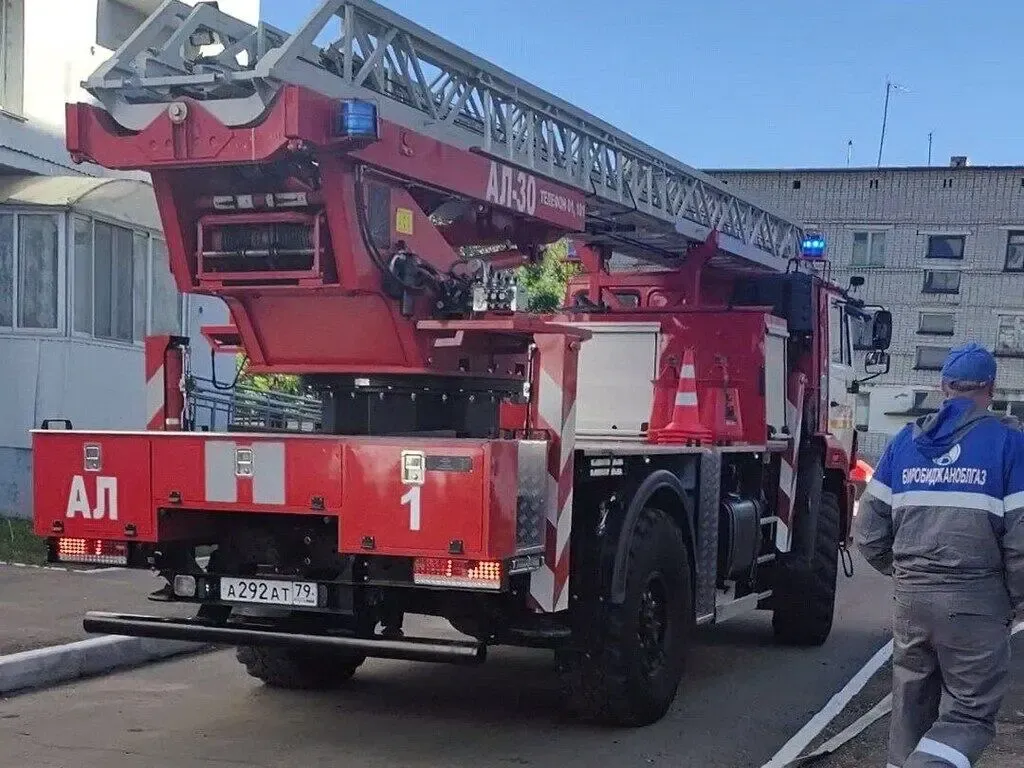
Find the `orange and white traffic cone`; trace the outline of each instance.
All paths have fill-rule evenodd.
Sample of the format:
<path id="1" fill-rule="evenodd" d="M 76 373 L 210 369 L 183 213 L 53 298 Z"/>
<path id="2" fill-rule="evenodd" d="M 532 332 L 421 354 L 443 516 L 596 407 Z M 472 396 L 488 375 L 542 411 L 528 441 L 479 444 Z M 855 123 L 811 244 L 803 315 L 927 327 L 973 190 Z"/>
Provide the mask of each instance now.
<path id="1" fill-rule="evenodd" d="M 670 359 L 662 365 L 661 371 L 656 379 L 652 382 L 654 390 L 651 413 L 647 431 L 650 436 L 672 421 L 674 402 L 678 386 L 678 380 L 675 361 Z"/>
<path id="2" fill-rule="evenodd" d="M 664 427 L 655 431 L 652 435 L 652 441 L 656 443 L 699 442 L 711 440 L 712 432 L 701 423 L 696 381 L 694 357 L 692 349 L 688 348 L 684 353 L 681 366 L 678 387 L 675 398 L 671 422 Z"/>

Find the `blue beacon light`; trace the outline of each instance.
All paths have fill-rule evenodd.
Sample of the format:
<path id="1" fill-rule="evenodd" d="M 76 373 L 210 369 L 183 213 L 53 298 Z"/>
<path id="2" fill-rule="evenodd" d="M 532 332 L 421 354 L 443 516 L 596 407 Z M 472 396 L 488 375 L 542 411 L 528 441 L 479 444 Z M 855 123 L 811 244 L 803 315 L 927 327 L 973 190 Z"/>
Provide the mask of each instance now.
<path id="1" fill-rule="evenodd" d="M 803 258 L 817 260 L 823 258 L 826 248 L 826 241 L 823 235 L 819 234 L 810 234 L 802 237 L 801 248 L 801 254 Z"/>
<path id="2" fill-rule="evenodd" d="M 376 105 L 371 102 L 358 100 L 346 100 L 339 103 L 335 128 L 336 135 L 354 138 L 365 138 L 374 139 L 378 138 L 378 125 Z"/>

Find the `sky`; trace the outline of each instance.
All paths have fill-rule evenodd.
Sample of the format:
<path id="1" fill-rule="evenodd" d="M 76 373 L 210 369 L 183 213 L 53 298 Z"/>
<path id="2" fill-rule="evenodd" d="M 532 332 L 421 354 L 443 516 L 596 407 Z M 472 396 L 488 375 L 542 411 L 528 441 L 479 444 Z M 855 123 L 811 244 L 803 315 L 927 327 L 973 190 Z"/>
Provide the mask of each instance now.
<path id="1" fill-rule="evenodd" d="M 1024 164 L 1024 47 L 1020 43 L 1024 20 L 1024 1 L 1004 0 L 580 0 L 383 0 L 383 4 L 447 39 L 586 110 L 693 167 L 712 168 L 844 167 L 852 140 L 852 166 L 876 166 L 887 78 L 907 90 L 892 90 L 882 165 L 927 165 L 929 132 L 933 133 L 932 163 L 946 165 L 951 155 L 967 155 L 973 165 Z M 261 18 L 291 32 L 319 4 L 319 0 L 261 0 Z"/>

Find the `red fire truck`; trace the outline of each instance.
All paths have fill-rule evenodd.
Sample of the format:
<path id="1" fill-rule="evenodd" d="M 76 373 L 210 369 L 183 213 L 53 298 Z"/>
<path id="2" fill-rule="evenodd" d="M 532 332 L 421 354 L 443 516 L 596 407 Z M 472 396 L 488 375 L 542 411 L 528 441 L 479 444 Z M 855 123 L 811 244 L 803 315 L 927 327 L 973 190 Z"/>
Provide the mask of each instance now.
<path id="1" fill-rule="evenodd" d="M 488 646 L 505 644 L 553 649 L 570 709 L 586 718 L 625 726 L 659 720 L 674 699 L 694 628 L 760 609 L 771 611 L 775 636 L 790 644 L 823 644 L 831 630 L 838 569 L 848 539 L 853 499 L 855 371 L 851 327 L 869 341 L 868 372 L 887 372 L 890 313 L 854 298 L 860 279 L 844 287 L 830 283 L 823 237 L 369 0 L 326 0 L 296 33 L 242 23 L 209 4 L 166 1 L 84 85 L 99 103 L 67 106 L 67 144 L 74 160 L 150 173 L 178 288 L 224 299 L 233 322 L 202 331 L 219 352 L 245 355 L 252 372 L 297 374 L 323 405 L 315 432 L 238 424 L 203 432 L 195 424 L 187 337 L 153 336 L 146 342 L 146 429 L 91 432 L 51 419 L 33 433 L 35 525 L 55 562 L 101 562 L 155 570 L 167 583 L 151 599 L 194 605 L 190 618 L 89 612 L 83 622 L 90 632 L 234 645 L 249 673 L 273 686 L 312 688 L 341 685 L 369 657 L 479 664 Z M 567 238 L 578 270 L 557 313 L 527 313 L 516 270 Z M 405 614 L 443 616 L 463 639 L 406 636 Z"/>

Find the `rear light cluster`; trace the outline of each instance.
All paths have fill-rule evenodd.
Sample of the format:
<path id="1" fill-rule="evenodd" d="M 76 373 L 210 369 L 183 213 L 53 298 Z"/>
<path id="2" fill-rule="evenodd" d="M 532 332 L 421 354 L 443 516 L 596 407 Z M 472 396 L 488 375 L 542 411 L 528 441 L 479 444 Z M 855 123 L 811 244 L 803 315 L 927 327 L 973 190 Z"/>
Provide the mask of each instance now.
<path id="1" fill-rule="evenodd" d="M 416 558 L 414 562 L 413 577 L 415 585 L 500 590 L 502 583 L 502 563 L 498 561 L 482 561 L 445 558 Z"/>
<path id="2" fill-rule="evenodd" d="M 127 543 L 118 541 L 61 537 L 57 539 L 56 550 L 57 561 L 66 562 L 113 565 L 128 565 Z"/>

